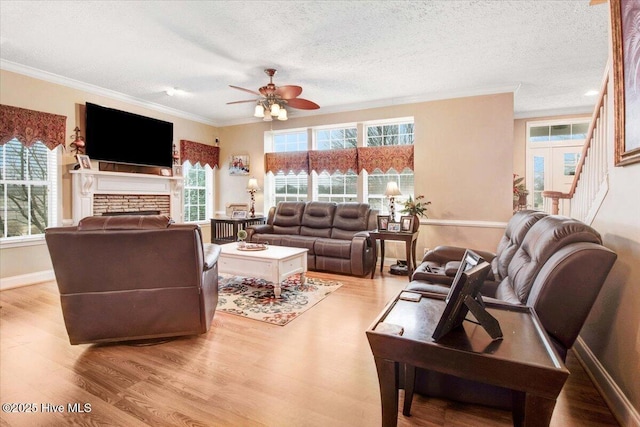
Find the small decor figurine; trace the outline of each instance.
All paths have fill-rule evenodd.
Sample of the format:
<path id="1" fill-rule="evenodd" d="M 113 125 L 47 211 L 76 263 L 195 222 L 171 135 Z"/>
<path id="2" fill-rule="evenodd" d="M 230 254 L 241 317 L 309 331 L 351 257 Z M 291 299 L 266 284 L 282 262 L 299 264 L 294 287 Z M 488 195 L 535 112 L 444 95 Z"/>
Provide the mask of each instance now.
<path id="1" fill-rule="evenodd" d="M 244 248 L 246 245 L 245 240 L 247 237 L 247 233 L 245 230 L 241 229 L 237 231 L 238 243 L 238 248 Z"/>
<path id="2" fill-rule="evenodd" d="M 80 128 L 76 126 L 74 130 L 74 135 L 71 135 L 70 138 L 72 142 L 69 146 L 72 154 L 85 154 L 85 142 L 84 137 L 80 136 Z"/>

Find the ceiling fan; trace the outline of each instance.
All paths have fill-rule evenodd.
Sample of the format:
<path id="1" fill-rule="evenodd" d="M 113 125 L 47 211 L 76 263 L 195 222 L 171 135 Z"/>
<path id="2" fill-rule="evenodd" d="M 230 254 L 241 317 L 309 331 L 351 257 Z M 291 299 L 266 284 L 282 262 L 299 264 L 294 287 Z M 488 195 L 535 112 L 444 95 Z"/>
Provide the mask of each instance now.
<path id="1" fill-rule="evenodd" d="M 297 109 L 309 110 L 320 109 L 319 105 L 311 101 L 297 97 L 303 92 L 301 86 L 292 85 L 276 86 L 273 82 L 273 77 L 278 71 L 272 68 L 268 68 L 263 71 L 269 76 L 270 80 L 267 85 L 261 87 L 256 91 L 232 85 L 230 87 L 258 96 L 258 99 L 229 102 L 226 104 L 233 104 L 253 102 L 256 103 L 254 114 L 255 117 L 259 117 L 266 121 L 271 121 L 274 117 L 280 120 L 287 120 L 287 115 L 286 106 Z"/>

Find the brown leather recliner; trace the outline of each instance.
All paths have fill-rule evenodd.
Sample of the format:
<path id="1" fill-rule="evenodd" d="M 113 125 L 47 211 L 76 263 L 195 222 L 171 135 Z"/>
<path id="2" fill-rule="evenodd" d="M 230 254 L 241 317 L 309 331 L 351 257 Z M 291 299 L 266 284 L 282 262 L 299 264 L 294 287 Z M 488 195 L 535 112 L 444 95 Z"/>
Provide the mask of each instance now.
<path id="1" fill-rule="evenodd" d="M 568 351 L 573 345 L 617 257 L 614 252 L 603 246 L 599 233 L 591 227 L 575 219 L 549 215 L 540 219 L 532 226 L 507 266 L 506 274 L 493 293 L 483 287 L 481 291 L 484 299 L 505 304 L 518 304 L 533 307 L 560 357 L 565 360 Z M 467 402 L 506 408 L 510 408 L 518 393 L 507 389 L 462 379 L 432 371 L 417 369 L 415 388 L 418 393 Z M 406 288 L 440 293 L 448 292 L 448 287 L 414 279 Z"/>
<path id="2" fill-rule="evenodd" d="M 498 284 L 507 274 L 507 268 L 512 258 L 522 243 L 527 233 L 536 222 L 548 214 L 532 210 L 517 211 L 508 222 L 503 235 L 494 253 L 474 249 L 474 251 L 486 261 L 491 263 L 491 270 L 485 282 L 485 289 L 491 288 L 495 289 Z M 458 269 L 466 248 L 449 246 L 439 246 L 425 253 L 422 261 L 413 274 L 412 279 L 450 286 Z"/>
<path id="3" fill-rule="evenodd" d="M 203 244 L 199 225 L 174 224 L 164 215 L 128 216 L 95 216 L 82 219 L 77 227 L 63 227 L 47 228 L 45 235 L 59 290 L 64 320 L 71 344 L 153 339 L 167 337 L 201 334 L 209 330 L 217 304 L 218 294 L 218 258 L 220 251 L 219 245 Z"/>

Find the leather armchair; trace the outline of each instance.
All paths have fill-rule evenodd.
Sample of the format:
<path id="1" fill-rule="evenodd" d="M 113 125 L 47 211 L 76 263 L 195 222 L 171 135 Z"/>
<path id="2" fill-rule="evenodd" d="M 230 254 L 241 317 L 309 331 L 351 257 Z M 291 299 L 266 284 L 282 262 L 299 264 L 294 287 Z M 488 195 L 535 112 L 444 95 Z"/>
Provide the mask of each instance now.
<path id="1" fill-rule="evenodd" d="M 71 344 L 153 339 L 176 336 L 202 334 L 209 330 L 217 304 L 218 294 L 218 258 L 220 251 L 219 245 L 203 244 L 199 225 L 174 224 L 164 215 L 128 216 L 96 216 L 82 219 L 77 227 L 65 227 L 47 228 L 45 236 L 59 289 L 64 320 Z"/>

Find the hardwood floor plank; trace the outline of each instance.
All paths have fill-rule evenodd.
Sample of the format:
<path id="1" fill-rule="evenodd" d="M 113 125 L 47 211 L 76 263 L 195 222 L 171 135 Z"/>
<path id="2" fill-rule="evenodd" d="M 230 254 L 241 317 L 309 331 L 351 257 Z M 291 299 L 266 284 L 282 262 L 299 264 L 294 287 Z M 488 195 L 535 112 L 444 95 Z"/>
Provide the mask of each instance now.
<path id="1" fill-rule="evenodd" d="M 305 426 L 323 426 L 367 427 L 381 425 L 381 411 L 377 374 L 365 331 L 384 307 L 408 282 L 406 277 L 376 274 L 374 279 L 311 272 L 308 276 L 343 282 L 343 286 L 284 327 L 217 312 L 208 334 L 180 338 L 153 346 L 137 346 L 121 344 L 71 346 L 68 341 L 55 281 L 0 292 L 0 396 L 2 403 L 27 402 L 61 404 L 90 403 L 90 413 L 0 413 L 0 426 L 108 425 L 113 426 Z M 559 398 L 551 423 L 553 427 L 577 426 L 600 427 L 618 425 L 575 357 L 570 352 L 568 362 L 571 375 Z M 511 426 L 510 412 L 415 395 L 411 417 L 398 416 L 398 426 Z"/>

